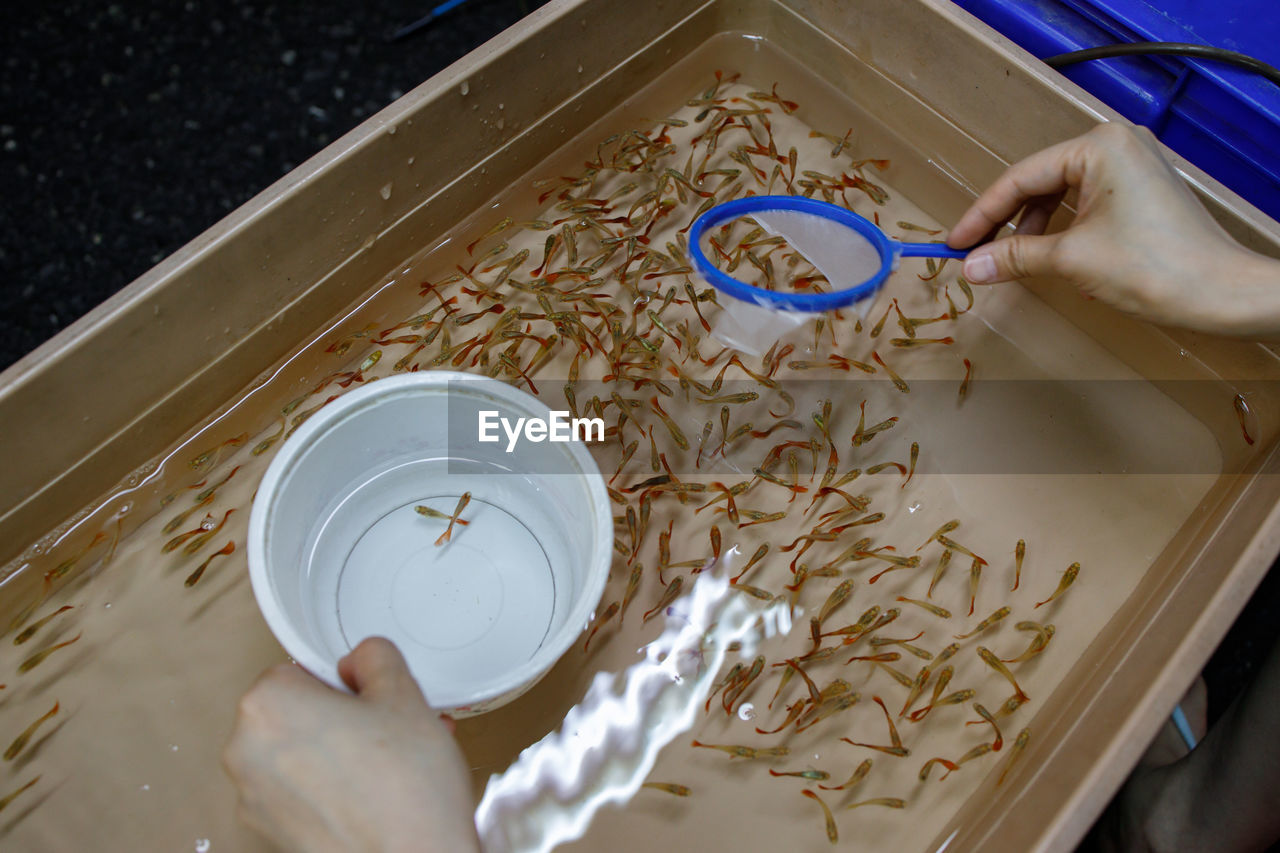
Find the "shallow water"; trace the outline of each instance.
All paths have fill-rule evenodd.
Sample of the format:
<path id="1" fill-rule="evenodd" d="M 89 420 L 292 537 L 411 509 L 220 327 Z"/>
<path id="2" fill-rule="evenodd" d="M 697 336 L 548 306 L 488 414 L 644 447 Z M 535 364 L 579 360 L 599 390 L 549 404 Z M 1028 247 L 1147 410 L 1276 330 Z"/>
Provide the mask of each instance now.
<path id="1" fill-rule="evenodd" d="M 904 261 L 855 333 L 852 318 L 797 330 L 774 378 L 796 401 L 790 415 L 779 395 L 732 366 L 715 395 L 683 391 L 670 366 L 707 385 L 726 364 L 726 353 L 709 367 L 689 357 L 695 334 L 702 359 L 721 352 L 689 305 L 673 244 L 703 199 L 671 182 L 662 195 L 677 202 L 647 236 L 667 260 L 632 260 L 622 284 L 616 271 L 631 248 L 625 242 L 598 270 L 565 275 L 551 286 L 625 308 L 620 320 L 648 343 L 617 340 L 589 302 L 542 293 L 584 325 L 521 319 L 531 335 L 559 337 L 549 360 L 528 376 L 556 409 L 581 335 L 597 352 L 580 360 L 576 405 L 584 412 L 595 396 L 610 427 L 618 423 L 616 390 L 631 413 L 620 434 L 638 446 L 614 485 L 638 483 L 662 471 L 649 440 L 684 483 L 744 482 L 778 442 L 819 440 L 821 449 L 787 448 L 769 472 L 805 493 L 759 479 L 735 499 L 740 512 L 788 512 L 781 521 L 737 528 L 709 492 L 655 497 L 646 528 L 634 538 L 618 504 L 620 550 L 600 608 L 622 597 L 635 560 L 647 567 L 630 611 L 597 633 L 589 654 L 576 644 L 544 681 L 509 706 L 458 725 L 477 791 L 524 748 L 558 727 L 597 671 L 621 671 L 660 633 L 663 619 L 641 620 L 677 573 L 693 581 L 692 568 L 658 572 L 660 534 L 670 529 L 670 563 L 706 561 L 712 525 L 744 556 L 772 546 L 744 582 L 777 594 L 794 579 L 785 547 L 842 502 L 832 494 L 807 512 L 831 451 L 812 417 L 826 398 L 838 475 L 889 460 L 907 466 L 913 442 L 921 449 L 910 480 L 893 467 L 847 484 L 885 517 L 806 550 L 800 561 L 817 570 L 866 535 L 866 552 L 922 556 L 919 567 L 869 579 L 890 565 L 865 553 L 835 566 L 840 576 L 812 578 L 794 597 L 797 629 L 762 646 L 770 664 L 809 651 L 809 621 L 841 579 L 854 579 L 854 593 L 823 624 L 827 630 L 854 622 L 872 604 L 902 611 L 878 636 L 907 639 L 934 654 L 1002 604 L 1014 613 L 979 637 L 962 641 L 949 691 L 968 687 L 992 711 L 1010 695 L 1009 685 L 974 654 L 980 644 L 1007 658 L 1022 653 L 1031 634 L 1013 629 L 1019 619 L 1053 622 L 1057 630 L 1047 652 L 1013 669 L 1031 701 L 1000 722 L 1006 744 L 1022 729 L 1130 594 L 1218 476 L 1221 454 L 1209 430 L 1082 332 L 1021 288 L 976 289 L 971 309 L 950 265 L 929 283 L 924 261 Z M 514 227 L 465 248 L 507 214 L 519 222 L 584 215 L 555 209 L 563 175 L 581 175 L 584 161 L 617 156 L 627 137 L 597 148 L 598 141 L 638 126 L 651 142 L 626 162 L 653 152 L 663 116 L 691 122 L 667 131 L 675 148 L 650 172 L 606 172 L 575 194 L 604 199 L 633 181 L 639 186 L 614 198 L 615 218 L 657 183 L 666 168 L 683 171 L 701 107 L 689 107 L 737 48 L 714 44 L 684 61 L 554 155 L 524 181 L 373 287 L 371 296 L 222 418 L 193 450 L 147 467 L 145 486 L 174 500 L 144 522 L 149 502 L 126 489 L 88 517 L 99 522 L 128 502 L 136 528 L 102 565 L 109 541 L 98 544 L 66 574 L 74 580 L 39 601 L 32 620 L 72 603 L 27 644 L 0 649 L 0 721 L 14 736 L 58 701 L 61 710 L 3 772 L 0 796 L 38 774 L 41 781 L 0 814 L 0 837 L 22 849 L 185 847 L 210 838 L 214 849 L 255 850 L 261 843 L 234 820 L 234 794 L 218 763 L 239 695 L 266 666 L 284 659 L 251 600 L 243 549 L 251 497 L 279 442 L 252 452 L 331 396 L 376 349 L 383 354 L 361 374 L 365 382 L 402 370 L 451 366 L 458 349 L 439 358 L 447 329 L 454 347 L 502 321 L 499 313 L 443 327 L 431 344 L 370 342 L 426 334 L 432 327 L 391 329 L 457 295 L 451 318 L 498 303 L 481 293 L 522 248 L 530 253 L 509 275 L 527 287 L 551 231 Z M 874 759 L 873 771 L 853 792 L 819 792 L 832 808 L 871 797 L 903 797 L 909 807 L 836 812 L 841 836 L 896 849 L 924 849 L 1007 753 L 982 755 L 947 779 L 916 777 L 928 757 L 955 758 L 992 736 L 970 705 L 939 708 L 917 724 L 897 717 L 907 690 L 870 663 L 844 664 L 845 654 L 810 669 L 819 687 L 841 677 L 862 696 L 857 706 L 799 734 L 757 735 L 781 722 L 785 705 L 807 694 L 798 678 L 769 710 L 780 670 L 770 668 L 728 714 L 713 704 L 691 736 L 716 744 L 789 745 L 788 758 L 745 762 L 677 740 L 659 754 L 651 779 L 687 785 L 688 799 L 645 788 L 625 809 L 609 808 L 592 824 L 578 849 L 684 849 L 701 842 L 742 849 L 825 849 L 821 809 L 798 792 L 811 783 L 766 772 L 822 769 L 839 785 L 862 759 Z M 865 157 L 888 157 L 889 167 L 864 166 L 861 173 L 889 195 L 881 207 L 865 192 L 847 193 L 854 210 L 937 229 L 933 199 L 898 191 L 927 184 L 928 154 L 894 137 L 884 126 L 781 57 L 752 63 L 759 77 L 721 86 L 716 96 L 745 98 L 773 83 L 801 106 L 794 116 L 764 100 L 780 156 L 794 144 L 803 169 L 832 174 Z M 943 548 L 925 540 L 951 518 L 962 522 L 950 536 L 987 560 L 970 617 L 970 560 L 957 552 L 930 599 L 954 614 L 943 620 L 896 597 L 924 598 Z M 950 295 L 959 317 L 923 327 L 956 343 L 901 350 L 887 341 L 903 334 L 893 315 L 874 339 L 870 331 L 894 299 L 909 318 L 945 313 Z M 27 555 L 27 574 L 52 570 L 85 546 L 94 532 L 83 524 L 58 544 Z M 790 368 L 836 354 L 874 366 L 873 350 L 912 387 L 899 392 L 883 371 Z M 195 553 L 161 552 L 165 542 L 233 509 L 224 526 Z M 575 234 L 576 260 L 562 244 L 550 268 L 581 267 L 600 251 L 601 232 L 591 226 Z M 463 352 L 458 369 L 488 370 L 522 388 L 531 384 L 497 360 L 505 341 L 477 365 L 479 346 Z M 899 758 L 839 740 L 887 745 L 886 718 L 871 697 L 884 698 L 911 756 Z M 757 431 L 790 416 L 798 426 L 721 445 L 720 410 L 728 405 L 730 433 L 749 420 Z M 734 128 L 704 168 L 743 168 L 728 155 L 754 142 L 745 129 Z M 534 293 L 507 285 L 499 290 L 507 310 L 548 313 Z M 865 401 L 867 426 L 896 415 L 895 425 L 859 447 L 850 443 Z M 21 676 L 15 670 L 31 653 L 83 632 L 82 638 Z M 1070 563 L 1082 563 L 1080 579 L 1059 601 L 1037 609 Z M 591 449 L 607 479 L 613 476 L 625 445 L 613 439 Z M 607 380 L 626 361 L 630 375 L 661 380 L 671 393 Z M 174 530 L 162 529 L 234 469 L 234 476 Z M 197 452 L 238 435 L 248 422 L 250 436 L 197 467 Z M 743 170 L 720 194 L 769 191 Z M 229 541 L 236 551 L 214 559 L 196 584 L 183 586 L 193 569 Z M 812 127 L 840 138 L 851 125 L 856 133 L 838 158 Z M 684 451 L 649 400 L 670 411 L 690 447 Z M 1124 383 L 1121 406 L 1098 384 L 1059 384 L 1079 379 Z M 1017 540 L 1028 548 L 1019 588 L 1011 592 Z M 526 368 L 541 344 L 524 338 L 513 355 Z M 698 402 L 748 390 L 760 397 L 747 403 Z M 473 278 L 418 291 L 476 263 Z M 912 677 L 924 662 L 904 651 L 896 666 Z M 968 395 L 958 398 L 966 357 L 974 367 Z M 367 328 L 341 355 L 323 351 Z M 708 300 L 698 306 L 712 325 L 719 309 Z M 1172 473 L 1159 467 L 1172 453 L 1183 461 Z M 1020 396 L 997 379 L 1026 383 Z M 754 356 L 743 361 L 754 372 L 768 372 Z M 626 493 L 627 505 L 639 510 L 639 491 Z M 871 654 L 865 639 L 848 653 Z M 704 423 L 711 435 L 697 459 Z"/>

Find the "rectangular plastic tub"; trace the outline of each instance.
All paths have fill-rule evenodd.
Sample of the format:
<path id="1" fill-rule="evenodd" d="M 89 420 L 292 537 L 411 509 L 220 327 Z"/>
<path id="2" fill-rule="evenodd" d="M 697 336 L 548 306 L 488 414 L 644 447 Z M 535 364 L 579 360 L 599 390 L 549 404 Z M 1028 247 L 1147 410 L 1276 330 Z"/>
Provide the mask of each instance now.
<path id="1" fill-rule="evenodd" d="M 1089 61 L 1062 70 L 1064 74 L 1105 101 L 1130 120 L 1150 127 L 1161 140 L 1275 218 L 1280 218 L 1280 153 L 1268 140 L 1280 139 L 1280 89 L 1252 72 L 1215 62 L 1152 56 Z M 1199 43 L 1246 53 L 1275 65 L 1280 57 L 1276 47 L 1280 34 L 1280 23 L 1271 4 L 1259 0 L 1222 7 L 1178 0 L 1154 5 L 1138 0 L 959 0 L 959 4 L 1040 58 L 1106 44 L 1140 41 L 1165 41 Z"/>
<path id="2" fill-rule="evenodd" d="M 524 221 L 540 211 L 530 181 L 573 173 L 608 134 L 681 109 L 723 68 L 802 103 L 787 132 L 827 158 L 803 127 L 854 128 L 857 156 L 888 157 L 886 222 L 948 223 L 1008 163 L 1116 115 L 950 3 L 866 0 L 854 3 L 754 0 L 636 6 L 616 0 L 566 0 L 552 3 L 359 126 L 0 377 L 0 435 L 12 449 L 0 493 L 1 627 L 74 604 L 25 648 L 0 643 L 0 721 L 15 734 L 58 702 L 64 711 L 10 767 L 3 793 L 38 775 L 42 780 L 0 816 L 6 846 L 25 849 L 180 847 L 205 838 L 221 849 L 256 850 L 262 843 L 234 820 L 234 794 L 217 763 L 240 694 L 264 667 L 283 658 L 251 599 L 241 547 L 188 588 L 191 559 L 160 551 L 175 509 L 228 476 L 214 506 L 236 508 L 220 534 L 242 544 L 247 507 L 270 453 L 250 454 L 301 410 L 285 406 L 324 375 L 367 359 L 368 345 L 351 333 L 420 311 L 419 282 L 449 272 L 501 211 Z M 1067 468 L 1009 468 L 957 454 L 913 489 L 868 485 L 921 504 L 901 507 L 899 529 L 915 537 L 920 506 L 931 531 L 953 511 L 966 513 L 965 532 L 1009 572 L 1014 539 L 1030 542 L 1020 604 L 1045 595 L 1070 559 L 1086 568 L 1060 606 L 1054 646 L 1021 676 L 1035 699 L 1007 728 L 1029 727 L 1034 736 L 1002 786 L 995 761 L 923 791 L 916 811 L 841 816 L 844 836 L 880 838 L 902 850 L 1067 850 L 1085 833 L 1226 630 L 1280 548 L 1278 357 L 1269 347 L 1152 328 L 1080 299 L 1058 282 L 984 290 L 958 334 L 981 370 L 969 404 L 985 399 L 981 379 L 1129 382 L 1145 396 L 1078 411 L 1067 429 L 1081 455 L 1128 441 L 1158 449 L 1174 435 L 1192 438 L 1169 452 L 1178 465 L 1096 476 Z M 757 764 L 727 763 L 677 741 L 661 754 L 660 770 L 697 789 L 690 800 L 645 800 L 599 815 L 580 849 L 735 844 L 743 849 L 827 849 L 818 809 Z M 656 630 L 633 615 L 583 653 L 576 648 L 531 692 L 502 710 L 461 723 L 459 733 L 477 788 L 560 722 L 597 671 L 621 670 Z M 1280 256 L 1278 226 L 1200 171 L 1180 162 L 1183 174 L 1224 228 L 1248 247 Z M 1038 410 L 1020 399 L 988 409 L 1034 449 Z M 796 765 L 818 762 L 843 778 L 856 754 L 796 755 Z M 80 636 L 30 673 L 17 671 L 30 652 Z M 1252 413 L 1246 445 L 1230 401 L 1246 393 Z M 741 721 L 715 719 L 697 735 L 737 737 Z M 849 434 L 855 389 L 843 385 L 841 435 Z M 919 287 L 914 269 L 903 268 L 890 287 Z M 862 702 L 867 726 L 884 726 L 873 703 Z M 946 420 L 920 425 L 927 439 L 946 433 Z M 648 581 L 632 613 L 661 592 Z M 344 338 L 354 346 L 344 357 L 325 352 Z M 619 562 L 606 601 L 627 580 Z M 706 514 L 672 519 L 705 526 Z"/>

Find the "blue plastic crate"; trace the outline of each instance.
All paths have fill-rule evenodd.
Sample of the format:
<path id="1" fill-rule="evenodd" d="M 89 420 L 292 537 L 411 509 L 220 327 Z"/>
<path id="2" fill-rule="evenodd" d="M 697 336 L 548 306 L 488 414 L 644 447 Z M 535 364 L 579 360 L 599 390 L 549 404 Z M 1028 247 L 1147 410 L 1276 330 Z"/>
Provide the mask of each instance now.
<path id="1" fill-rule="evenodd" d="M 1253 73 L 1221 63 L 1179 57 L 1155 56 L 1094 60 L 1064 68 L 1062 73 L 1133 121 L 1148 127 L 1166 144 L 1273 217 L 1280 220 L 1280 87 Z M 1280 11 L 1273 0 L 1236 0 L 1213 5 L 1195 0 L 1164 0 L 1159 8 L 1140 0 L 955 0 L 961 6 L 1039 57 L 1108 44 L 1138 41 L 1194 42 L 1239 51 L 1280 67 Z"/>

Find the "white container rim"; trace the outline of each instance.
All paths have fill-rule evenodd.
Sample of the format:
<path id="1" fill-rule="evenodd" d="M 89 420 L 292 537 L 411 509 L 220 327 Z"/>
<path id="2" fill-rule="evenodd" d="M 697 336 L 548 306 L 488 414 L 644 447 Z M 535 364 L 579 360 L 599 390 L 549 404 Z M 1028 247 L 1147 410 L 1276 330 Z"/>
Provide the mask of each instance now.
<path id="1" fill-rule="evenodd" d="M 337 665 L 301 634 L 282 609 L 267 568 L 268 535 L 275 506 L 274 498 L 302 455 L 322 435 L 347 420 L 389 400 L 428 392 L 447 393 L 450 383 L 471 383 L 476 393 L 546 417 L 552 410 L 540 399 L 500 381 L 475 374 L 453 371 L 429 371 L 382 378 L 344 395 L 316 412 L 286 440 L 268 467 L 260 483 L 250 514 L 247 552 L 251 585 L 266 624 L 289 656 L 309 672 L 335 688 L 350 692 L 338 674 Z M 591 559 L 585 571 L 586 585 L 562 626 L 520 668 L 482 682 L 464 694 L 437 687 L 427 699 L 434 707 L 451 708 L 475 705 L 523 687 L 543 676 L 573 644 L 601 599 L 612 561 L 613 536 L 611 512 L 596 512 Z M 584 478 L 593 506 L 609 507 L 609 498 L 597 464 L 582 442 L 573 441 L 555 445 L 570 456 Z"/>

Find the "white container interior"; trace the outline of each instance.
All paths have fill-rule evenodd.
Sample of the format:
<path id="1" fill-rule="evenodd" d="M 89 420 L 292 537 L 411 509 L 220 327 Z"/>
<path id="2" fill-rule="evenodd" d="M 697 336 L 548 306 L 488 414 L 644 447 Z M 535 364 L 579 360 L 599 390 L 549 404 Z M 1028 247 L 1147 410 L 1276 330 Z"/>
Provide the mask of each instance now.
<path id="1" fill-rule="evenodd" d="M 336 661 L 367 636 L 384 636 L 398 645 L 432 706 L 464 714 L 489 710 L 511 700 L 535 683 L 573 643 L 599 601 L 610 566 L 612 523 L 603 479 L 582 442 L 518 441 L 512 448 L 499 427 L 497 442 L 479 441 L 479 412 L 490 411 L 514 424 L 517 418 L 549 418 L 549 409 L 536 398 L 495 380 L 467 374 L 435 371 L 387 378 L 347 394 L 314 415 L 293 434 L 269 468 L 256 497 L 250 521 L 249 560 L 252 586 L 268 625 L 291 656 L 322 680 L 341 688 Z M 449 522 L 419 514 L 414 506 L 425 505 L 451 516 L 462 494 L 472 495 L 448 543 L 435 544 Z"/>

